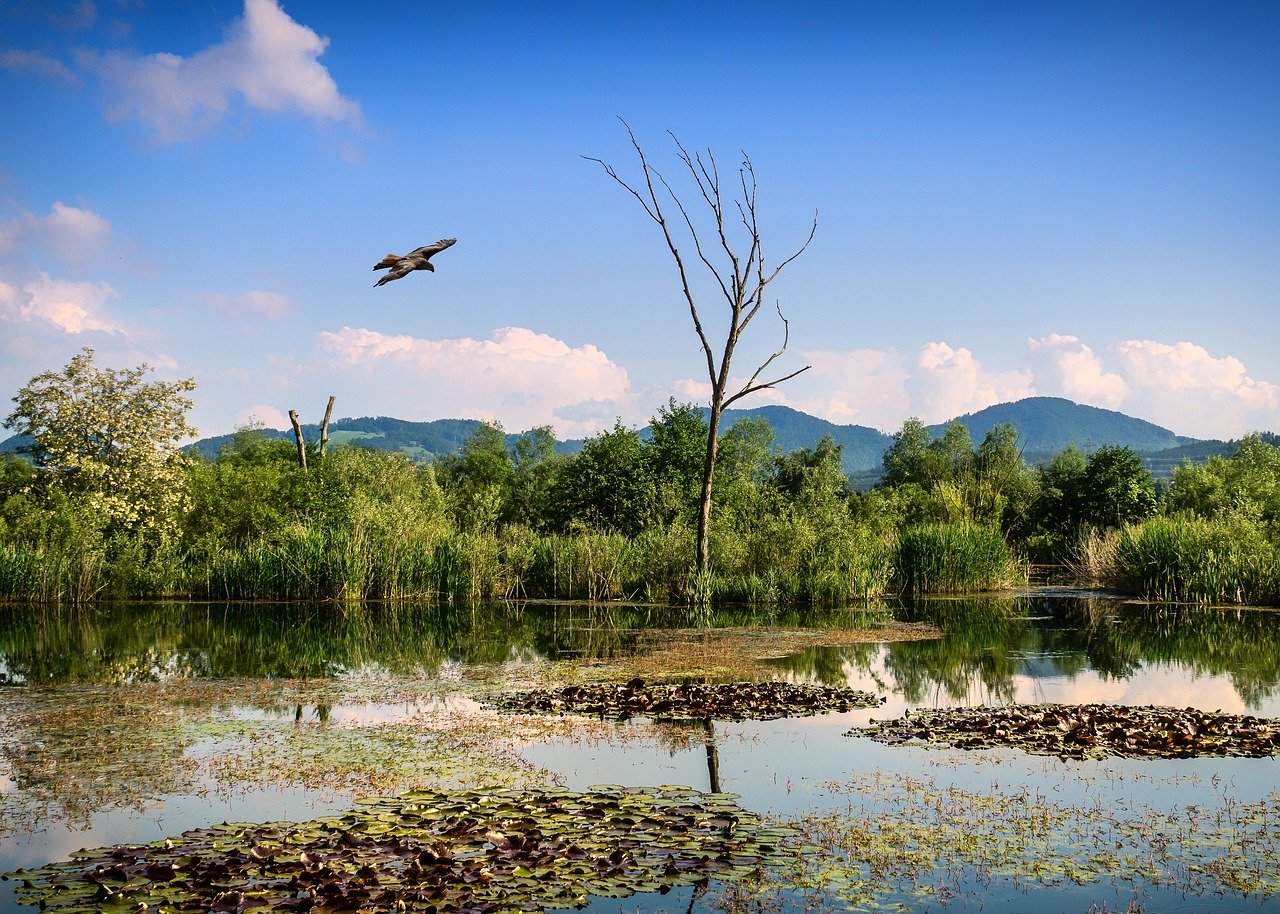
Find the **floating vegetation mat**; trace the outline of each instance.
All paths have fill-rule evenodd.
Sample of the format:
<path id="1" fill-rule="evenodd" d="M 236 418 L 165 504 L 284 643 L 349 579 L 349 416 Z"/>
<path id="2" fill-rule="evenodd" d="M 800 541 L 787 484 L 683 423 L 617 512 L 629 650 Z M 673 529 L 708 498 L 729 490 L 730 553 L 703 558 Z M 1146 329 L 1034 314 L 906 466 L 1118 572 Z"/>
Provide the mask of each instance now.
<path id="1" fill-rule="evenodd" d="M 1031 910 L 1050 907 L 1033 894 L 1041 886 L 1151 887 L 1179 893 L 1178 910 L 1216 910 L 1222 894 L 1254 896 L 1254 910 L 1272 910 L 1280 888 L 1280 795 L 1273 793 L 1254 802 L 1239 802 L 1223 793 L 1194 805 L 1157 809 L 1123 790 L 1071 799 L 1054 791 L 1009 789 L 994 782 L 986 791 L 890 772 L 876 772 L 821 786 L 848 802 L 844 809 L 810 814 L 790 821 L 819 852 L 804 854 L 795 868 L 770 871 L 762 885 L 749 886 L 757 911 L 776 910 L 771 898 L 784 904 L 797 890 L 808 898 L 807 910 L 935 910 L 952 900 L 961 909 Z M 719 892 L 740 893 L 738 885 L 727 885 Z M 1201 902 L 1187 902 L 1188 896 L 1202 896 Z M 1000 898 L 1019 899 L 1002 906 Z M 1055 901 L 1052 910 L 1066 910 Z"/>
<path id="2" fill-rule="evenodd" d="M 505 694 L 494 701 L 503 710 L 533 713 L 577 713 L 624 719 L 635 715 L 664 720 L 718 719 L 723 720 L 765 720 L 878 707 L 886 700 L 866 692 L 845 688 L 799 685 L 777 681 L 719 684 L 692 683 L 651 685 L 638 677 L 624 684 L 573 685 L 557 689 L 539 689 Z"/>
<path id="3" fill-rule="evenodd" d="M 414 911 L 471 914 L 585 905 L 589 896 L 625 897 L 638 892 L 665 892 L 676 886 L 751 876 L 766 866 L 794 861 L 799 851 L 794 828 L 764 826 L 727 794 L 708 794 L 677 786 L 643 791 L 603 785 L 581 793 L 552 789 L 447 792 L 418 791 L 392 798 L 370 799 L 354 812 L 298 824 L 228 824 L 190 831 L 175 839 L 139 846 L 126 845 L 77 853 L 71 861 L 6 875 L 21 882 L 18 899 L 51 912 L 126 911 L 207 912 L 343 910 L 363 912 Z"/>
<path id="4" fill-rule="evenodd" d="M 1264 757 L 1280 753 L 1280 720 L 1220 713 L 1149 706 L 1139 707 L 1092 704 L 1076 705 L 1047 704 L 922 710 L 891 721 L 876 722 L 850 730 L 849 736 L 866 736 L 887 744 L 921 743 L 966 749 L 1017 748 L 1033 754 L 1054 755 L 1066 758 L 1102 758 L 1112 756 L 1149 759 L 1212 756 Z"/>

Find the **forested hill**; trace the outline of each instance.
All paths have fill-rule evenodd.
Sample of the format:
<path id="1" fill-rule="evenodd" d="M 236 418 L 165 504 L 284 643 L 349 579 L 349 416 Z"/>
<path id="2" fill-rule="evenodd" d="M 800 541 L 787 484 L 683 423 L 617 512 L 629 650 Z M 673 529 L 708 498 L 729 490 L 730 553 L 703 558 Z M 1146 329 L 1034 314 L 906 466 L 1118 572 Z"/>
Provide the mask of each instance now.
<path id="1" fill-rule="evenodd" d="M 1067 399 L 1050 397 L 1033 397 L 1009 403 L 1003 403 L 929 427 L 936 438 L 950 425 L 957 423 L 967 426 L 975 443 L 980 441 L 993 426 L 1007 423 L 1015 426 L 1019 433 L 1019 442 L 1025 453 L 1054 453 L 1072 444 L 1088 453 L 1103 446 L 1127 446 L 1140 453 L 1152 453 L 1196 443 L 1197 439 L 1178 435 L 1155 424 L 1114 411 L 1075 403 Z"/>
<path id="2" fill-rule="evenodd" d="M 1158 475 L 1168 475 L 1169 469 L 1183 460 L 1201 461 L 1213 454 L 1229 453 L 1230 445 L 1215 441 L 1204 441 L 1183 436 L 1149 422 L 1110 410 L 1081 405 L 1062 398 L 1035 397 L 991 407 L 928 427 L 936 438 L 953 422 L 967 426 L 975 445 L 997 424 L 1010 423 L 1017 427 L 1024 456 L 1033 464 L 1072 444 L 1087 452 L 1105 445 L 1126 446 L 1145 456 L 1148 466 Z M 778 448 L 784 452 L 813 446 L 826 434 L 843 447 L 845 471 L 865 482 L 880 470 L 882 455 L 893 440 L 890 434 L 860 425 L 838 425 L 783 406 L 770 405 L 751 409 L 726 411 L 722 427 L 726 428 L 743 418 L 762 418 L 772 427 Z M 421 422 L 382 417 L 335 420 L 330 426 L 331 444 L 352 443 L 375 449 L 403 451 L 418 462 L 456 452 L 481 423 L 471 419 L 445 419 Z M 212 458 L 231 438 L 230 434 L 200 440 L 189 448 Z M 583 447 L 581 439 L 557 442 L 558 452 L 574 454 Z M 17 435 L 0 443 L 0 452 L 15 450 L 23 441 Z M 303 425 L 306 440 L 314 442 L 318 436 L 318 425 Z M 292 437 L 288 430 L 264 430 L 265 435 Z"/>

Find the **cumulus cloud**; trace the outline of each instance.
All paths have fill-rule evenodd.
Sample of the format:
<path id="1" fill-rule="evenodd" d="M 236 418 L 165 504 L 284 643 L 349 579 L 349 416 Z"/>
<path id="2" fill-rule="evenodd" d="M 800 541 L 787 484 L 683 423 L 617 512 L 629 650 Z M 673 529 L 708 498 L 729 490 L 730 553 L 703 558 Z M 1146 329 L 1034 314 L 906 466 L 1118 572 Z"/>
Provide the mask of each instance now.
<path id="1" fill-rule="evenodd" d="M 1141 410 L 1143 416 L 1184 434 L 1235 437 L 1252 430 L 1280 430 L 1280 385 L 1251 377 L 1241 360 L 1231 356 L 1216 357 L 1201 346 L 1187 341 L 1169 344 L 1148 340 L 1126 340 L 1113 347 L 1133 391 L 1125 406 Z"/>
<path id="2" fill-rule="evenodd" d="M 0 319 L 15 323 L 50 325 L 66 333 L 78 334 L 90 331 L 121 333 L 123 329 L 104 314 L 107 302 L 120 298 L 118 291 L 105 282 L 81 282 L 55 279 L 41 272 L 36 279 L 24 285 L 20 293 L 8 284 L 0 283 Z"/>
<path id="3" fill-rule="evenodd" d="M 1028 340 L 1037 387 L 1054 392 L 1074 401 L 1103 408 L 1116 409 L 1123 403 L 1128 392 L 1128 385 L 1123 377 L 1104 369 L 1102 361 L 1090 347 L 1074 336 L 1053 333 L 1045 337 Z"/>
<path id="4" fill-rule="evenodd" d="M 278 321 L 294 313 L 296 309 L 290 297 L 284 293 L 255 290 L 250 290 L 239 295 L 233 296 L 212 292 L 203 294 L 201 301 L 207 308 L 234 320 L 248 323 L 263 319 Z"/>
<path id="5" fill-rule="evenodd" d="M 291 426 L 286 414 L 274 406 L 263 404 L 254 404 L 240 411 L 237 415 L 235 424 L 237 428 L 254 427 L 260 427 L 274 429 L 285 429 Z"/>
<path id="6" fill-rule="evenodd" d="M 1241 360 L 1231 356 L 1215 356 L 1202 346 L 1185 340 L 1172 344 L 1149 340 L 1122 340 L 1099 354 L 1075 336 L 1054 333 L 1042 338 L 1027 340 L 1038 392 L 1123 412 L 1159 424 L 1175 432 L 1196 437 L 1237 438 L 1253 430 L 1280 430 L 1280 385 L 1252 377 Z"/>
<path id="7" fill-rule="evenodd" d="M 99 74 L 114 96 L 107 115 L 113 121 L 137 120 L 143 123 L 157 142 L 170 143 L 189 139 L 215 127 L 238 101 L 252 109 L 273 114 L 296 110 L 319 121 L 359 123 L 360 106 L 340 93 L 333 77 L 319 61 L 330 41 L 290 18 L 274 0 L 246 0 L 243 15 L 230 24 L 225 39 L 188 57 L 163 52 L 144 56 L 116 50 L 103 55 L 81 54 L 81 65 Z"/>
<path id="8" fill-rule="evenodd" d="M 979 410 L 995 404 L 1024 398 L 1033 394 L 1031 371 L 1023 370 L 1004 372 L 988 372 L 968 348 L 954 348 L 945 342 L 935 341 L 923 345 L 916 360 L 916 369 L 907 381 L 912 413 L 929 422 L 942 421 Z"/>
<path id="9" fill-rule="evenodd" d="M 573 347 L 550 336 L 519 327 L 498 328 L 487 341 L 469 338 L 432 340 L 344 326 L 340 331 L 320 333 L 316 342 L 322 353 L 345 366 L 344 382 L 355 390 L 343 395 L 346 402 L 363 400 L 379 412 L 411 418 L 474 417 L 501 421 L 507 427 L 517 430 L 549 423 L 564 437 L 595 433 L 613 417 L 627 414 L 630 400 L 628 373 L 592 344 Z"/>

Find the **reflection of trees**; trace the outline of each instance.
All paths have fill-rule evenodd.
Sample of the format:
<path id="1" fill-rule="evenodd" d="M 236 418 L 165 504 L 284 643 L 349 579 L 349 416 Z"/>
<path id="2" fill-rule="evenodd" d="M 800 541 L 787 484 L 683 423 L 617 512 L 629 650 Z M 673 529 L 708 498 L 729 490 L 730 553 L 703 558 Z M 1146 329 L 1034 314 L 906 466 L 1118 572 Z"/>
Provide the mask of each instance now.
<path id="1" fill-rule="evenodd" d="M 1272 696 L 1280 685 L 1280 621 L 1274 611 L 1252 609 L 1120 604 L 1095 605 L 1066 603 L 1061 610 L 1065 620 L 1074 625 L 1094 668 L 1121 677 L 1136 665 L 1184 666 L 1193 675 L 1222 675 L 1228 677 L 1245 705 L 1255 707 Z"/>
<path id="2" fill-rule="evenodd" d="M 919 601 L 905 605 L 902 614 L 906 620 L 928 622 L 945 631 L 943 638 L 927 641 L 901 642 L 888 645 L 884 660 L 885 669 L 908 701 L 914 703 L 943 694 L 954 701 L 969 702 L 1012 701 L 1016 694 L 1014 678 L 1028 655 L 1038 653 L 1041 642 L 1036 631 L 1013 601 L 980 597 L 940 601 Z"/>
<path id="3" fill-rule="evenodd" d="M 1159 665 L 1184 667 L 1189 675 L 1227 675 L 1245 704 L 1255 707 L 1275 693 L 1280 681 L 1280 626 L 1271 611 L 1126 604 L 1098 596 L 990 596 L 969 599 L 922 600 L 904 604 L 899 618 L 930 623 L 945 631 L 941 639 L 813 649 L 775 663 L 797 676 L 829 684 L 844 684 L 846 664 L 873 675 L 880 655 L 891 686 L 913 704 L 944 696 L 951 701 L 1012 701 L 1016 695 L 1016 676 L 1073 676 L 1088 668 L 1105 678 L 1127 679 L 1145 667 Z"/>

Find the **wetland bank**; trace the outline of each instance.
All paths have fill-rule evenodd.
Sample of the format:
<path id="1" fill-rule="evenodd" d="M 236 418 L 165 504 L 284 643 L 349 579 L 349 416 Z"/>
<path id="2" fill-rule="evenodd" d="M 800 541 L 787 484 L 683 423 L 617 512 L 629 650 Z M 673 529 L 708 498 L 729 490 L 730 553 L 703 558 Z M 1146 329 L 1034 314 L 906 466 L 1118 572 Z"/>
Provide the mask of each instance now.
<path id="1" fill-rule="evenodd" d="M 1010 596 L 889 602 L 857 610 L 670 609 L 620 605 L 529 603 L 466 608 L 311 605 L 135 604 L 93 609 L 14 608 L 0 629 L 4 784 L 0 844 L 3 869 L 33 871 L 4 882 L 4 907 L 22 912 L 44 892 L 52 910 L 134 908 L 149 897 L 155 910 L 186 909 L 155 886 L 142 896 L 139 872 L 165 873 L 164 848 L 231 832 L 202 877 L 164 879 L 165 892 L 206 879 L 216 889 L 201 909 L 252 910 L 254 895 L 235 889 L 226 860 L 294 859 L 269 850 L 270 835 L 294 834 L 286 848 L 314 874 L 258 868 L 250 881 L 282 880 L 296 906 L 307 878 L 347 902 L 396 885 L 410 864 L 453 867 L 441 885 L 465 886 L 461 873 L 486 871 L 485 892 L 440 893 L 412 910 L 500 910 L 568 905 L 603 911 L 856 909 L 909 910 L 1265 910 L 1276 901 L 1280 822 L 1278 758 L 1197 753 L 1185 758 L 1064 757 L 995 744 L 974 749 L 882 742 L 858 732 L 883 722 L 954 708 L 1033 706 L 1188 707 L 1229 720 L 1280 718 L 1280 627 L 1273 611 L 1136 604 L 1094 594 L 1034 589 Z M 710 711 L 705 719 L 635 713 L 510 713 L 499 708 L 505 695 L 645 692 L 651 704 L 659 686 L 711 688 L 735 683 L 765 697 L 842 690 L 876 696 L 871 706 L 828 712 L 802 706 L 777 715 Z M 91 886 L 48 893 L 79 850 L 134 847 L 136 862 L 82 857 L 72 869 L 105 873 Z M 599 848 L 551 809 L 565 806 L 608 811 L 615 845 Z M 319 836 L 342 831 L 370 839 L 340 864 L 323 855 Z M 441 811 L 429 839 L 407 830 L 424 803 Z M 387 862 L 392 820 L 401 863 Z"/>

